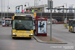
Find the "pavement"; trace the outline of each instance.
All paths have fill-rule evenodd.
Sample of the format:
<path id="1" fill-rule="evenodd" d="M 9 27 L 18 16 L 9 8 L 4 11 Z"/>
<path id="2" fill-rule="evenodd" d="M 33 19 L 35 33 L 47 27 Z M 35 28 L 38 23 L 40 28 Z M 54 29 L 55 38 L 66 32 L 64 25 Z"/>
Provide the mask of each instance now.
<path id="1" fill-rule="evenodd" d="M 47 25 L 47 29 L 48 31 L 47 31 L 47 36 L 34 36 L 34 39 L 40 43 L 47 43 L 47 44 L 67 44 L 67 42 L 60 39 L 59 39 L 53 36 L 52 38 L 52 41 L 50 41 L 50 37 L 49 34 L 50 34 L 50 30 L 49 29 L 50 28 L 49 25 Z M 57 26 L 57 25 L 61 27 L 60 25 L 64 26 L 64 24 L 57 24 L 55 25 L 54 23 L 53 26 L 55 28 L 54 26 Z M 52 34 L 54 34 L 53 32 Z M 63 29 L 61 28 L 61 29 Z M 65 28 L 66 29 L 66 28 Z M 57 29 L 56 29 L 57 30 Z M 63 31 L 63 30 L 62 31 Z"/>
<path id="2" fill-rule="evenodd" d="M 52 38 L 51 42 L 50 40 L 50 36 L 34 36 L 34 38 L 37 42 L 41 43 L 52 44 L 67 44 L 67 42 L 64 42 L 54 38 Z"/>

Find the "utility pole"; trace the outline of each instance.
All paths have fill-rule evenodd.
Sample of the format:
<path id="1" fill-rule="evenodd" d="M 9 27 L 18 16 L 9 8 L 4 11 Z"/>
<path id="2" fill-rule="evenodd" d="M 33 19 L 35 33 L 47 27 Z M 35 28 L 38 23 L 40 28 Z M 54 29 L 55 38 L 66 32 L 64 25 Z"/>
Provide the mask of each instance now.
<path id="1" fill-rule="evenodd" d="M 50 26 L 50 41 L 52 41 L 52 21 L 51 23 L 52 19 L 52 14 L 53 2 L 52 0 L 48 0 L 48 7 L 50 10 L 50 23 L 51 21 Z"/>
<path id="2" fill-rule="evenodd" d="M 75 18 L 75 9 L 74 11 L 74 20 Z"/>
<path id="3" fill-rule="evenodd" d="M 2 0 L 1 1 L 1 22 L 2 20 L 2 12 L 3 14 L 2 9 Z M 2 22 L 1 23 L 2 25 Z"/>
<path id="4" fill-rule="evenodd" d="M 63 22 L 64 20 L 64 5 L 62 6 L 63 8 Z"/>
<path id="5" fill-rule="evenodd" d="M 37 6 L 38 5 L 37 0 L 34 0 L 34 6 Z"/>
<path id="6" fill-rule="evenodd" d="M 41 9 L 41 18 L 42 16 L 42 7 Z M 41 2 L 43 3 L 43 1 Z M 43 5 L 44 4 L 42 4 L 42 5 Z"/>

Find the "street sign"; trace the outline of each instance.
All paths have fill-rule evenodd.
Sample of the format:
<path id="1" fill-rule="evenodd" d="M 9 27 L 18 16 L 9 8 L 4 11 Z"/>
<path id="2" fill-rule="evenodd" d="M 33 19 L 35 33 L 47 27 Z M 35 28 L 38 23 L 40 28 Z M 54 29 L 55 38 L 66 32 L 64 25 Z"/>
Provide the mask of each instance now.
<path id="1" fill-rule="evenodd" d="M 48 8 L 53 8 L 53 1 L 52 0 L 48 0 Z"/>

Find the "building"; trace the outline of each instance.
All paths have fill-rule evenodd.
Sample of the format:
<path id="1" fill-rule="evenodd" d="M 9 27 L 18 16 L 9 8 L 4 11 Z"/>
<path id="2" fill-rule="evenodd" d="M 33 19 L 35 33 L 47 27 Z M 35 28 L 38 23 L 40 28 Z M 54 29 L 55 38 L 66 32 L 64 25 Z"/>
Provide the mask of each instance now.
<path id="1" fill-rule="evenodd" d="M 52 18 L 57 20 L 58 21 L 63 21 L 66 17 L 66 13 L 52 13 Z M 42 14 L 42 17 L 46 17 L 50 19 L 50 13 L 41 13 L 40 12 L 35 14 L 40 17 L 41 17 L 41 14 Z M 14 17 L 14 13 L 8 13 L 8 17 L 6 12 L 5 14 L 5 18 L 12 18 L 13 15 Z M 74 18 L 74 13 L 67 13 L 67 18 L 69 19 L 70 17 L 70 19 Z M 0 23 L 1 21 L 1 12 L 0 14 Z M 2 12 L 2 17 L 4 17 L 4 14 Z"/>
<path id="2" fill-rule="evenodd" d="M 5 18 L 12 18 L 13 15 L 14 17 L 14 13 L 0 13 L 0 22 L 1 24 L 1 20 Z M 3 15 L 1 15 L 1 14 L 2 14 Z M 1 17 L 2 16 L 2 19 Z"/>

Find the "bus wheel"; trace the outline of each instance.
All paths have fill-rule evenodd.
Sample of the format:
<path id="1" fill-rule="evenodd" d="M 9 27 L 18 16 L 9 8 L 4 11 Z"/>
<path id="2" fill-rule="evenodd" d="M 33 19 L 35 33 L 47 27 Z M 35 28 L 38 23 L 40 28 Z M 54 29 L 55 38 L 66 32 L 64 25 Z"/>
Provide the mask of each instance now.
<path id="1" fill-rule="evenodd" d="M 34 33 L 35 36 L 37 36 L 36 30 Z"/>
<path id="2" fill-rule="evenodd" d="M 31 39 L 31 38 L 32 37 L 28 38 Z"/>
<path id="3" fill-rule="evenodd" d="M 70 33 L 70 30 L 69 31 Z"/>

